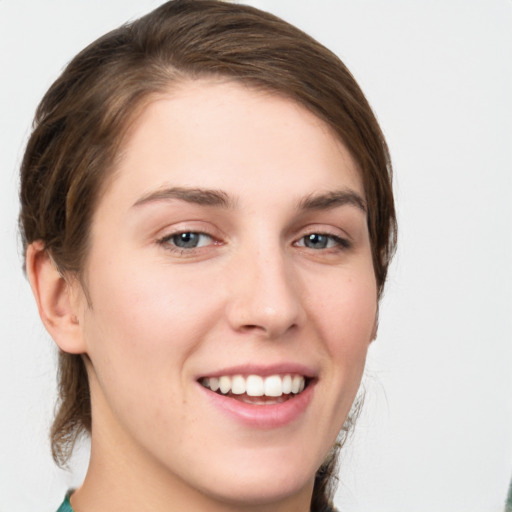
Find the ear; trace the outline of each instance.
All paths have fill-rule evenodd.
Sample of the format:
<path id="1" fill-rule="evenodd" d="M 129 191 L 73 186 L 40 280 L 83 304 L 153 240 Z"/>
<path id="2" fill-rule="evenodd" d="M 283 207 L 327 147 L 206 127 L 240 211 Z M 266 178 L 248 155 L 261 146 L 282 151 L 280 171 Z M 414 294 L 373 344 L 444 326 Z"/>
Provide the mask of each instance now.
<path id="1" fill-rule="evenodd" d="M 26 271 L 37 305 L 40 317 L 46 329 L 62 351 L 76 354 L 85 353 L 85 343 L 77 312 L 79 300 L 72 300 L 75 295 L 71 288 L 80 286 L 78 282 L 70 284 L 57 269 L 42 241 L 35 241 L 27 247 L 26 256 Z"/>

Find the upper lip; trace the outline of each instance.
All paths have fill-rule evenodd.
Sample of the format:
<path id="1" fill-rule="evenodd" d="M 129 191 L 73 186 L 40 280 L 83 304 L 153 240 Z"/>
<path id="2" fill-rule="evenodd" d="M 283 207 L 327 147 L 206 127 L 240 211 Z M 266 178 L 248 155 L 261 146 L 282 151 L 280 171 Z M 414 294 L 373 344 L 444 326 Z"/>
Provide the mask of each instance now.
<path id="1" fill-rule="evenodd" d="M 285 362 L 287 363 L 283 363 L 268 365 L 245 364 L 227 367 L 198 375 L 198 380 L 207 377 L 216 377 L 238 375 L 258 375 L 263 377 L 273 375 L 279 375 L 294 374 L 301 375 L 307 378 L 314 378 L 318 375 L 311 367 L 298 363 Z"/>

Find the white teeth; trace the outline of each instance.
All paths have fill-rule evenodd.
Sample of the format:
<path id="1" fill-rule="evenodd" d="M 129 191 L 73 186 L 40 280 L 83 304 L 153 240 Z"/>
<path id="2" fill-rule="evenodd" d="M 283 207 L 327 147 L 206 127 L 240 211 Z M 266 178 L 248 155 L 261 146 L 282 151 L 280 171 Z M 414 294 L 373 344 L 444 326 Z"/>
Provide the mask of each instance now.
<path id="1" fill-rule="evenodd" d="M 240 375 L 237 375 L 232 378 L 231 389 L 232 393 L 238 395 L 244 394 L 246 391 L 246 383 L 244 378 Z"/>
<path id="2" fill-rule="evenodd" d="M 304 376 L 286 374 L 284 375 L 273 375 L 265 377 L 257 375 L 249 375 L 245 377 L 241 375 L 212 377 L 202 379 L 201 383 L 206 387 L 214 391 L 219 391 L 223 394 L 227 394 L 230 392 L 235 395 L 241 395 L 245 393 L 249 396 L 254 397 L 266 396 L 269 397 L 278 397 L 292 393 L 297 394 L 303 391 L 306 383 Z"/>
<path id="3" fill-rule="evenodd" d="M 246 392 L 248 396 L 264 396 L 264 385 L 263 378 L 259 376 L 255 375 L 249 375 L 246 380 Z"/>
<path id="4" fill-rule="evenodd" d="M 216 391 L 218 390 L 220 386 L 219 379 L 214 377 L 212 377 L 206 380 L 208 380 L 208 386 L 212 391 Z"/>
<path id="5" fill-rule="evenodd" d="M 218 388 L 219 390 L 219 379 L 216 378 L 218 377 L 211 377 L 208 379 L 204 379 L 203 383 L 206 387 L 211 389 L 213 391 L 217 391 Z"/>
<path id="6" fill-rule="evenodd" d="M 297 375 L 295 375 L 292 380 L 292 393 L 298 393 L 300 389 L 301 384 L 301 380 L 303 381 L 304 379 Z"/>
<path id="7" fill-rule="evenodd" d="M 278 375 L 274 375 L 265 378 L 264 383 L 264 390 L 266 396 L 274 397 L 278 397 L 283 394 L 282 385 L 282 378 Z"/>
<path id="8" fill-rule="evenodd" d="M 290 394 L 292 390 L 292 377 L 289 375 L 285 375 L 282 380 L 282 388 L 283 394 Z"/>
<path id="9" fill-rule="evenodd" d="M 226 394 L 231 390 L 231 378 L 228 376 L 221 376 L 219 379 L 219 386 L 221 393 Z"/>

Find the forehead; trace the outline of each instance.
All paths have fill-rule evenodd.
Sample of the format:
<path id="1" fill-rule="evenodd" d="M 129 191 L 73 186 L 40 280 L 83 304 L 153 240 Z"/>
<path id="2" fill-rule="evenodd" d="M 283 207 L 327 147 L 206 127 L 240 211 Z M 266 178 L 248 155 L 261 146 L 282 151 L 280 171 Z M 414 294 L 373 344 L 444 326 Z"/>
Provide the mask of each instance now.
<path id="1" fill-rule="evenodd" d="M 109 188 L 116 188 L 116 183 L 123 182 L 123 187 L 131 184 L 132 192 L 143 193 L 166 181 L 177 181 L 182 186 L 200 186 L 228 189 L 242 185 L 244 190 L 252 189 L 253 193 L 263 192 L 271 184 L 276 188 L 289 186 L 292 180 L 297 187 L 303 182 L 305 187 L 329 188 L 333 179 L 340 179 L 364 195 L 357 165 L 344 145 L 327 124 L 302 106 L 288 98 L 232 82 L 197 80 L 182 83 L 165 93 L 151 98 L 133 121 L 122 146 Z"/>

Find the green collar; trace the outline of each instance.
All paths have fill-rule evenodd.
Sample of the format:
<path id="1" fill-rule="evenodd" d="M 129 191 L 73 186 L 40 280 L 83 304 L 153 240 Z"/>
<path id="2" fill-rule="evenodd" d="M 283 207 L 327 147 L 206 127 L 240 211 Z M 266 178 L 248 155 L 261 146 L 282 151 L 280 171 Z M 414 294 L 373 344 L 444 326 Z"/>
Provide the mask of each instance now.
<path id="1" fill-rule="evenodd" d="M 71 492 L 68 492 L 63 502 L 57 511 L 58 512 L 74 512 L 72 508 L 69 500 Z"/>

